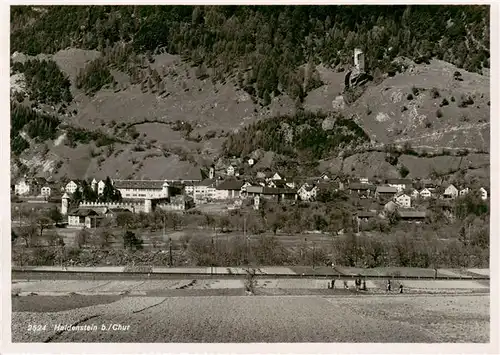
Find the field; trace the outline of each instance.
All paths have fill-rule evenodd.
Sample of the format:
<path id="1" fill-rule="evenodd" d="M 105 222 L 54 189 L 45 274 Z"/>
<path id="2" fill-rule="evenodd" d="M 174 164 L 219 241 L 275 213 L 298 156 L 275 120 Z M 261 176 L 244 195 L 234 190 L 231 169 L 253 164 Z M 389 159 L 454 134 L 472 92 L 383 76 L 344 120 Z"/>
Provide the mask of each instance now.
<path id="1" fill-rule="evenodd" d="M 81 297 L 60 298 L 59 307 L 54 307 L 54 298 L 34 296 L 13 298 L 12 342 L 223 342 L 401 342 L 405 343 L 418 342 L 426 343 L 441 342 L 489 342 L 489 295 L 429 295 L 327 296 L 253 296 L 249 297 L 211 296 L 193 298 L 187 297 L 125 297 L 110 304 L 110 298 L 95 298 L 83 303 Z M 54 325 L 95 325 L 94 331 L 56 331 Z M 27 324 L 47 324 L 46 330 L 35 332 L 27 331 Z M 101 326 L 110 324 L 121 325 L 121 329 L 102 331 Z M 72 302 L 74 309 L 67 310 Z"/>

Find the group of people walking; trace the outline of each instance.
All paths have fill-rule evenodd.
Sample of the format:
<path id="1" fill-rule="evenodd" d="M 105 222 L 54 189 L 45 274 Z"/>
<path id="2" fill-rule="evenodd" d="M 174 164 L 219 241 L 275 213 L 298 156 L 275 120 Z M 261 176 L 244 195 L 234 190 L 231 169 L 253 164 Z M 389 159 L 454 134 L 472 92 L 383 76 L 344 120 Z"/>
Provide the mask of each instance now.
<path id="1" fill-rule="evenodd" d="M 386 291 L 389 292 L 391 291 L 391 280 L 388 280 L 386 286 Z M 403 286 L 401 283 L 399 286 L 399 293 L 403 293 Z"/>
<path id="2" fill-rule="evenodd" d="M 356 291 L 360 291 L 361 290 L 366 291 L 367 289 L 366 284 L 366 280 L 363 279 L 363 280 L 359 277 L 355 279 L 355 285 Z M 389 279 L 386 284 L 386 290 L 387 292 L 391 292 L 392 287 L 391 280 Z M 331 289 L 335 289 L 335 279 L 332 279 L 328 284 L 328 288 Z M 349 289 L 348 282 L 349 281 L 345 280 L 343 282 L 343 288 L 345 289 Z M 399 286 L 399 293 L 403 293 L 403 286 L 401 283 Z"/>
<path id="3" fill-rule="evenodd" d="M 357 291 L 361 290 L 365 291 L 367 290 L 366 286 L 366 282 L 365 280 L 361 280 L 361 278 L 357 278 L 355 281 L 356 292 Z M 332 279 L 331 283 L 328 283 L 328 288 L 331 289 L 335 289 L 335 279 Z M 343 288 L 345 289 L 349 289 L 348 282 L 349 281 L 345 280 L 343 282 Z"/>

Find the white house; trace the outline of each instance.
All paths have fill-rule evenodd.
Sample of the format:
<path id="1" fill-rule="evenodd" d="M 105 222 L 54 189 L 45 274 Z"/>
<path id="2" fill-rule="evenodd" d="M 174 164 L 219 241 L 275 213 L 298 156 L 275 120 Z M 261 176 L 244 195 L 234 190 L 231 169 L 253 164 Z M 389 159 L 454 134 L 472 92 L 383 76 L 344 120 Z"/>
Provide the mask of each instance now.
<path id="1" fill-rule="evenodd" d="M 250 186 L 252 186 L 252 185 L 251 183 L 247 181 L 248 182 L 244 182 L 243 186 L 241 188 L 242 191 L 246 191 L 246 188 Z"/>
<path id="2" fill-rule="evenodd" d="M 166 198 L 170 196 L 169 190 L 170 186 L 167 181 L 161 180 L 115 180 L 114 187 L 120 192 L 123 199 L 143 199 Z"/>
<path id="3" fill-rule="evenodd" d="M 95 178 L 94 178 L 91 183 L 91 189 L 95 191 L 96 191 L 97 187 L 97 182 Z"/>
<path id="4" fill-rule="evenodd" d="M 447 199 L 454 199 L 458 196 L 459 192 L 457 188 L 452 184 L 450 184 L 445 190 L 443 194 L 443 197 Z"/>
<path id="5" fill-rule="evenodd" d="M 247 159 L 249 160 L 247 161 L 249 166 L 253 166 L 255 164 L 255 160 L 253 158 L 249 158 L 251 159 Z"/>
<path id="6" fill-rule="evenodd" d="M 418 191 L 418 190 L 412 188 L 410 194 L 410 195 L 412 199 L 416 199 L 420 197 L 420 195 Z"/>
<path id="7" fill-rule="evenodd" d="M 388 185 L 392 187 L 394 187 L 399 191 L 397 192 L 401 192 L 408 188 L 410 188 L 412 185 L 412 180 L 408 179 L 388 179 L 387 182 Z"/>
<path id="8" fill-rule="evenodd" d="M 97 189 L 98 195 L 102 195 L 104 190 L 105 185 L 105 181 L 101 180 L 97 183 Z"/>
<path id="9" fill-rule="evenodd" d="M 464 196 L 469 193 L 469 188 L 463 188 L 465 189 L 461 189 L 459 193 L 460 196 Z"/>
<path id="10" fill-rule="evenodd" d="M 82 227 L 92 228 L 97 226 L 102 218 L 97 212 L 91 209 L 84 209 L 80 208 L 72 211 L 68 215 L 68 227 L 84 228 Z"/>
<path id="11" fill-rule="evenodd" d="M 369 179 L 367 178 L 360 178 L 359 181 L 360 183 L 365 184 L 369 184 Z"/>
<path id="12" fill-rule="evenodd" d="M 330 177 L 325 173 L 323 173 L 320 177 L 320 179 L 326 181 L 330 180 Z"/>
<path id="13" fill-rule="evenodd" d="M 192 196 L 194 192 L 194 184 L 192 183 L 187 182 L 186 184 L 185 182 L 184 191 L 186 195 L 188 195 Z"/>
<path id="14" fill-rule="evenodd" d="M 51 188 L 48 186 L 43 186 L 41 189 L 41 196 L 46 197 L 50 197 L 51 193 Z"/>
<path id="15" fill-rule="evenodd" d="M 30 185 L 24 178 L 17 183 L 15 184 L 15 188 L 14 188 L 16 196 L 17 195 L 26 195 L 30 193 Z"/>
<path id="16" fill-rule="evenodd" d="M 226 180 L 218 185 L 215 192 L 214 199 L 221 200 L 239 198 L 242 193 L 242 186 L 244 185 L 244 181 L 238 180 Z"/>
<path id="17" fill-rule="evenodd" d="M 276 173 L 269 179 L 272 180 L 284 180 L 282 176 L 278 173 Z"/>
<path id="18" fill-rule="evenodd" d="M 78 188 L 78 186 L 74 181 L 70 181 L 70 182 L 66 184 L 65 189 L 66 192 L 72 194 L 76 192 Z"/>
<path id="19" fill-rule="evenodd" d="M 425 188 L 421 190 L 419 194 L 421 198 L 426 199 L 431 197 L 432 196 L 432 192 L 427 188 Z"/>
<path id="20" fill-rule="evenodd" d="M 297 192 L 302 201 L 309 201 L 315 198 L 317 194 L 317 186 L 306 183 L 301 186 Z"/>
<path id="21" fill-rule="evenodd" d="M 194 185 L 193 197 L 195 202 L 202 200 L 210 199 L 214 199 L 215 198 L 216 190 L 216 183 L 215 179 L 206 179 Z"/>
<path id="22" fill-rule="evenodd" d="M 404 208 L 410 208 L 411 206 L 411 197 L 406 194 L 399 194 L 399 195 L 395 197 L 395 201 L 398 206 Z"/>
<path id="23" fill-rule="evenodd" d="M 487 200 L 488 198 L 488 192 L 485 188 L 481 187 L 479 190 L 481 195 L 481 199 L 483 200 Z"/>
<path id="24" fill-rule="evenodd" d="M 230 176 L 234 176 L 235 172 L 235 168 L 231 165 L 227 168 L 227 175 Z"/>
<path id="25" fill-rule="evenodd" d="M 387 212 L 395 212 L 393 211 L 397 210 L 398 205 L 394 202 L 392 201 L 388 201 L 384 206 L 384 211 Z"/>

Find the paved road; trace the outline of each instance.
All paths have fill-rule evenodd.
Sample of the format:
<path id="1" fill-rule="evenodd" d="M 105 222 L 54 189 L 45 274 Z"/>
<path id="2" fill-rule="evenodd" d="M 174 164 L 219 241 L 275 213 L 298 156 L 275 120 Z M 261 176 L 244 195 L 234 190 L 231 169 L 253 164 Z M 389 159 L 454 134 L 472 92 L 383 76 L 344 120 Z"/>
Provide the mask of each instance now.
<path id="1" fill-rule="evenodd" d="M 13 312 L 13 341 L 82 342 L 307 342 L 489 342 L 489 296 L 442 296 L 420 297 L 397 296 L 375 297 L 349 296 L 341 297 L 299 296 L 208 296 L 199 298 L 183 297 L 128 297 L 116 302 L 103 305 L 56 313 Z M 96 326 L 95 331 L 65 331 L 57 335 L 53 330 L 35 335 L 26 334 L 23 328 L 28 321 L 34 324 L 48 324 L 49 329 L 60 323 Z M 119 329 L 102 331 L 103 326 L 114 325 Z"/>

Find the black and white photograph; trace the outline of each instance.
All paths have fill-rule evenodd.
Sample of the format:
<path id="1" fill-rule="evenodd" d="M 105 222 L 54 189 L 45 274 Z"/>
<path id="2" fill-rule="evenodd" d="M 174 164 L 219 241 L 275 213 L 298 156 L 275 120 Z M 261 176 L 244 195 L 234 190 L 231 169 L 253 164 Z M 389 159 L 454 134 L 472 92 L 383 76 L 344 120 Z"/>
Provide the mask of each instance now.
<path id="1" fill-rule="evenodd" d="M 10 168 L 10 195 L 3 206 L 11 236 L 10 245 L 4 230 L 3 249 L 10 249 L 10 322 L 10 343 L 54 343 L 333 343 L 498 344 L 489 315 L 495 296 L 490 298 L 490 230 L 495 170 L 490 168 L 490 67 L 493 63 L 490 47 L 490 4 L 247 4 L 221 5 L 70 4 L 10 5 L 10 68 L 5 69 L 5 80 L 10 82 L 10 137 L 4 144 Z"/>

